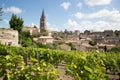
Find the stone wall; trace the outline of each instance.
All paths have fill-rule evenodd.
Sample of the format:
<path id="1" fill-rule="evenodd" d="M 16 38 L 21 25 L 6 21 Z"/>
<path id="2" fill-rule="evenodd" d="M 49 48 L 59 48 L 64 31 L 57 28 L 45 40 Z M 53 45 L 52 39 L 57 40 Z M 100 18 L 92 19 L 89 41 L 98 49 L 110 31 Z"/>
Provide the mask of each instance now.
<path id="1" fill-rule="evenodd" d="M 18 31 L 10 29 L 0 28 L 0 43 L 5 45 L 18 46 L 18 40 L 19 42 L 18 37 Z"/>
<path id="2" fill-rule="evenodd" d="M 22 31 L 26 32 L 30 32 L 30 35 L 37 36 L 40 34 L 40 30 L 36 27 L 23 27 Z"/>

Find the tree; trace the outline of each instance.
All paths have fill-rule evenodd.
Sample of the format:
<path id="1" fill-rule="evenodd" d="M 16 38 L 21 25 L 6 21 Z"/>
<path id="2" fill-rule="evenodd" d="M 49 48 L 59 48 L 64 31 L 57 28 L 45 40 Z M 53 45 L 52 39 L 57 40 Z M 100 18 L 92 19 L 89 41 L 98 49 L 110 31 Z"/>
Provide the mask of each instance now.
<path id="1" fill-rule="evenodd" d="M 113 47 L 110 51 L 112 52 L 119 53 L 120 51 L 120 46 L 115 46 L 117 47 Z"/>
<path id="2" fill-rule="evenodd" d="M 0 8 L 0 16 L 2 16 L 3 10 L 2 12 L 2 8 Z M 2 20 L 0 17 L 0 22 Z"/>
<path id="3" fill-rule="evenodd" d="M 74 43 L 69 42 L 71 43 L 67 43 L 67 45 L 71 47 L 71 50 L 76 50 L 75 45 L 72 44 Z"/>
<path id="4" fill-rule="evenodd" d="M 120 33 L 119 35 L 120 31 L 116 30 L 114 31 L 116 32 L 114 32 L 117 37 L 119 37 Z"/>
<path id="5" fill-rule="evenodd" d="M 91 46 L 95 46 L 97 43 L 95 41 L 91 40 L 90 39 L 89 43 Z"/>
<path id="6" fill-rule="evenodd" d="M 10 28 L 14 28 L 13 29 L 18 31 L 19 32 L 23 31 L 22 30 L 24 21 L 23 22 L 22 18 L 18 17 L 14 14 L 13 13 L 10 21 L 9 20 Z"/>
<path id="7" fill-rule="evenodd" d="M 21 32 L 19 35 L 19 44 L 20 42 L 21 46 L 26 47 L 32 47 L 33 45 L 33 41 L 32 43 L 33 38 L 30 34 L 29 32 Z"/>

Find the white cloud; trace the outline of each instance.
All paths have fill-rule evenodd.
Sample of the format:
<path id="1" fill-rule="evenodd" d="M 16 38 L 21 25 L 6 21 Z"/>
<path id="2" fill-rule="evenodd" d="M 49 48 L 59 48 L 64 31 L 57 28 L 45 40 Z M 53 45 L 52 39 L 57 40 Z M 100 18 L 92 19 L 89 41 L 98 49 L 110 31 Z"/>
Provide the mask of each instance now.
<path id="1" fill-rule="evenodd" d="M 105 17 L 110 14 L 110 11 L 106 9 L 103 9 L 99 11 L 94 13 L 88 14 L 87 13 L 87 17 L 92 19 L 95 18 L 101 18 Z"/>
<path id="2" fill-rule="evenodd" d="M 55 26 L 55 25 L 50 24 L 52 23 L 47 22 L 46 25 L 48 29 L 48 30 L 53 31 L 58 31 L 58 30 Z"/>
<path id="3" fill-rule="evenodd" d="M 80 1 L 77 5 L 78 8 L 82 8 L 82 3 Z"/>
<path id="4" fill-rule="evenodd" d="M 87 30 L 93 30 L 98 31 L 109 30 L 113 29 L 111 30 L 119 30 L 120 28 L 120 11 L 118 10 L 112 9 L 114 10 L 103 9 L 102 10 L 92 13 L 86 14 L 88 13 L 83 13 L 79 12 L 75 13 L 74 16 L 75 17 L 82 20 L 80 23 L 76 21 L 72 20 L 69 19 L 66 24 L 67 27 L 71 27 L 68 29 L 75 30 L 77 29 L 82 31 Z M 95 21 L 96 19 L 96 23 Z"/>
<path id="5" fill-rule="evenodd" d="M 79 19 L 80 19 L 84 18 L 84 14 L 80 13 L 82 12 L 78 12 L 74 14 L 75 17 Z"/>
<path id="6" fill-rule="evenodd" d="M 9 24 L 9 20 L 5 19 L 2 20 L 7 24 Z"/>
<path id="7" fill-rule="evenodd" d="M 116 10 L 115 9 L 110 11 L 111 10 L 103 9 L 97 12 L 88 14 L 79 12 L 75 13 L 74 16 L 79 19 L 99 19 L 112 22 L 120 22 L 120 11 Z"/>
<path id="8" fill-rule="evenodd" d="M 93 22 L 91 21 L 83 21 L 79 23 L 79 22 L 69 19 L 65 25 L 65 27 L 66 27 L 71 30 L 73 31 L 74 30 L 78 30 L 82 31 L 89 30 L 98 31 L 111 30 L 116 30 L 120 29 L 120 23 L 114 22 L 100 21 Z"/>
<path id="9" fill-rule="evenodd" d="M 89 30 L 91 28 L 91 24 L 93 24 L 89 21 L 87 21 L 79 23 L 76 21 L 70 19 L 66 22 L 68 23 L 65 23 L 65 27 L 66 27 L 71 30 L 73 31 L 76 30 L 84 31 L 85 30 Z"/>
<path id="10" fill-rule="evenodd" d="M 95 13 L 88 14 L 87 18 L 88 17 L 90 19 L 95 19 L 95 18 L 99 19 L 103 19 L 107 21 L 116 22 L 120 22 L 120 11 L 116 10 L 112 10 L 112 11 L 106 9 L 102 9 L 104 10 L 101 10 Z"/>
<path id="11" fill-rule="evenodd" d="M 79 27 L 79 24 L 77 22 L 70 19 L 69 19 L 67 23 L 66 22 L 65 26 L 70 27 L 74 27 L 75 28 Z"/>
<path id="12" fill-rule="evenodd" d="M 111 0 L 85 0 L 85 3 L 90 6 L 103 5 L 108 5 L 113 1 Z"/>
<path id="13" fill-rule="evenodd" d="M 46 24 L 47 26 L 51 26 L 51 25 L 48 21 Z"/>
<path id="14" fill-rule="evenodd" d="M 66 10 L 68 10 L 71 4 L 70 2 L 64 2 L 61 4 L 59 5 L 61 6 Z"/>
<path id="15" fill-rule="evenodd" d="M 22 9 L 18 8 L 19 7 L 11 6 L 13 7 L 4 8 L 3 11 L 7 13 L 8 12 L 18 14 L 22 13 Z"/>

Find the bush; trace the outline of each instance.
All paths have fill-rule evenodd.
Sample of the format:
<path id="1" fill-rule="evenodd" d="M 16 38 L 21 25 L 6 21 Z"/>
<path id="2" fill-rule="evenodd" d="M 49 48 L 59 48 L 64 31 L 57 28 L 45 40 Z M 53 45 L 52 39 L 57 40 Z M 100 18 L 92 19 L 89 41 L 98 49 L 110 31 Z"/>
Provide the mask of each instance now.
<path id="1" fill-rule="evenodd" d="M 95 46 L 97 43 L 95 41 L 91 40 L 90 42 L 89 40 L 89 44 L 92 46 Z"/>
<path id="2" fill-rule="evenodd" d="M 113 52 L 118 53 L 116 52 L 120 52 L 120 46 L 116 46 L 118 47 L 114 47 L 109 51 Z"/>
<path id="3" fill-rule="evenodd" d="M 4 45 L 0 44 L 0 55 L 7 55 L 8 54 L 7 51 L 6 47 Z"/>
<path id="4" fill-rule="evenodd" d="M 75 46 L 71 43 L 67 43 L 67 45 L 71 47 L 71 50 L 76 50 Z"/>

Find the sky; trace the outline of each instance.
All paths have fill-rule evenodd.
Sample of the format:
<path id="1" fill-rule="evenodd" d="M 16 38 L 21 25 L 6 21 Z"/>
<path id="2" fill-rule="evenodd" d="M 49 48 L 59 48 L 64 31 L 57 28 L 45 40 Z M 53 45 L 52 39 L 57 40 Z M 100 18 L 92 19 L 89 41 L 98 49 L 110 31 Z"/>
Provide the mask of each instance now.
<path id="1" fill-rule="evenodd" d="M 36 25 L 38 28 L 40 24 L 40 19 L 42 12 L 42 10 L 43 8 L 46 16 L 46 21 L 47 27 L 49 30 L 58 31 L 64 31 L 65 29 L 73 31 L 76 30 L 78 30 L 82 32 L 86 30 L 95 31 L 114 30 L 120 30 L 120 4 L 119 6 L 120 0 L 0 0 L 0 7 L 2 7 L 4 12 L 2 16 L 0 17 L 4 20 L 0 21 L 0 27 L 9 28 L 9 21 L 13 13 L 22 18 L 23 18 L 24 22 L 24 26 L 32 26 Z"/>

